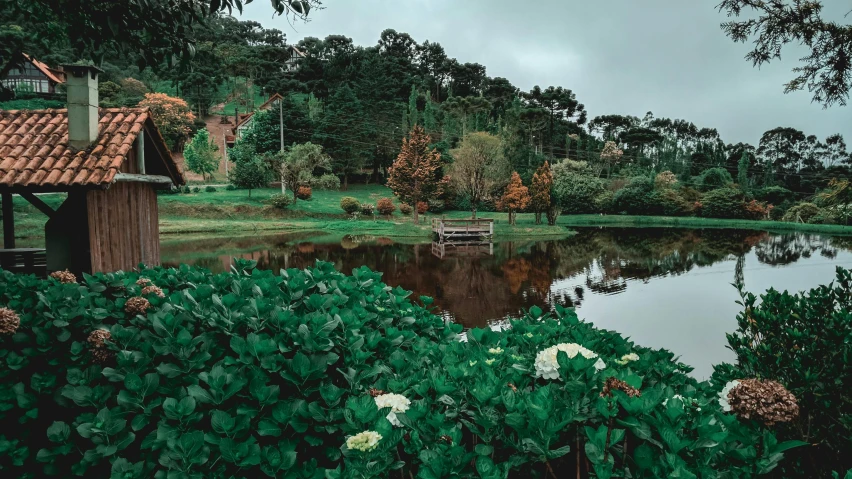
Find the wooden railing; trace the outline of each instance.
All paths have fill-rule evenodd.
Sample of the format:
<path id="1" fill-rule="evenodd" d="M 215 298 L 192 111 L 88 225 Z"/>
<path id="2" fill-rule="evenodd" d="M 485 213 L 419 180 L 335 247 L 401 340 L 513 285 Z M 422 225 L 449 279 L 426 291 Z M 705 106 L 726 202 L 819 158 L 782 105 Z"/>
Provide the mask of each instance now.
<path id="1" fill-rule="evenodd" d="M 493 231 L 494 219 L 456 219 L 432 218 L 432 230 L 438 237 L 441 240 L 452 238 L 489 238 L 493 237 Z"/>

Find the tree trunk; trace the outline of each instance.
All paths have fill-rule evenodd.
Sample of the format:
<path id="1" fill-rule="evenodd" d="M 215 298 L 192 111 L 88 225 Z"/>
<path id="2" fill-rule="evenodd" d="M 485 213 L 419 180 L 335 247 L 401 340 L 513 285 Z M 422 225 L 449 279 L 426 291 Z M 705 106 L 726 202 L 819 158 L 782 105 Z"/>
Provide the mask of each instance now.
<path id="1" fill-rule="evenodd" d="M 286 185 L 285 178 L 282 174 L 280 178 L 281 186 L 281 192 L 282 194 L 286 194 Z M 295 194 L 295 189 L 294 191 L 294 196 Z"/>
<path id="2" fill-rule="evenodd" d="M 348 172 L 346 172 L 345 174 L 344 172 L 344 177 L 343 190 L 346 191 L 348 190 Z"/>
<path id="3" fill-rule="evenodd" d="M 474 206 L 472 209 L 472 219 L 476 219 L 477 211 L 476 207 Z"/>
<path id="4" fill-rule="evenodd" d="M 536 211 L 535 214 L 535 224 L 540 225 L 541 223 L 541 218 L 542 214 L 541 211 Z"/>
<path id="5" fill-rule="evenodd" d="M 413 210 L 413 216 L 414 224 L 419 224 L 419 213 L 416 206 L 415 206 Z"/>

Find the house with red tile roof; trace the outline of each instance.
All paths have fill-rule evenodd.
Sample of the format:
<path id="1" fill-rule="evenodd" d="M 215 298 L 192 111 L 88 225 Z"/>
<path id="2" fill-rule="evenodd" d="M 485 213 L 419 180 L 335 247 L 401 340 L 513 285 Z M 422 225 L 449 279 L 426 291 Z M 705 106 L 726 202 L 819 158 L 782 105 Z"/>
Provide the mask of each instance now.
<path id="1" fill-rule="evenodd" d="M 15 250 L 13 195 L 20 195 L 49 217 L 45 230 L 46 247 L 43 272 L 68 269 L 76 274 L 133 269 L 141 263 L 152 265 L 159 264 L 159 233 L 156 189 L 182 185 L 185 181 L 152 118 L 152 114 L 147 108 L 98 108 L 97 69 L 89 66 L 67 65 L 64 70 L 67 75 L 68 109 L 0 111 L 0 194 L 2 201 L 4 247 L 0 252 L 0 266 L 10 270 L 35 264 Z M 56 211 L 40 200 L 36 193 L 62 192 L 68 195 Z"/>
<path id="2" fill-rule="evenodd" d="M 13 66 L 14 61 L 8 65 L 4 71 L 0 72 L 0 84 L 12 90 L 21 89 L 25 89 L 33 92 L 37 94 L 46 95 L 57 93 L 57 86 L 61 84 L 65 83 L 65 74 L 63 70 L 53 68 L 23 52 L 19 66 Z"/>

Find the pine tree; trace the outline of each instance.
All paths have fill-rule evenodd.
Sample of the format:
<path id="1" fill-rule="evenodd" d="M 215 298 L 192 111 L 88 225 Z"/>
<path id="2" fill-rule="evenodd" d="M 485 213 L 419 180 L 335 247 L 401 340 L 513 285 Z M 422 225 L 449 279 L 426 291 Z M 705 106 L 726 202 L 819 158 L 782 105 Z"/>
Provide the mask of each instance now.
<path id="1" fill-rule="evenodd" d="M 438 120 L 436 114 L 436 108 L 434 103 L 432 102 L 431 97 L 427 95 L 426 102 L 423 114 L 423 125 L 426 132 L 431 135 L 437 132 L 438 126 Z"/>
<path id="2" fill-rule="evenodd" d="M 322 116 L 314 132 L 313 142 L 322 145 L 327 154 L 332 158 L 332 166 L 335 173 L 343 178 L 343 189 L 347 190 L 349 176 L 362 170 L 374 148 L 375 140 L 368 137 L 361 127 L 365 122 L 365 115 L 362 103 L 348 86 L 344 85 L 326 102 Z"/>
<path id="3" fill-rule="evenodd" d="M 408 120 L 409 126 L 408 130 L 412 129 L 416 125 L 420 124 L 419 119 L 419 114 L 418 110 L 417 103 L 419 97 L 419 93 L 413 84 L 411 90 L 409 97 L 408 104 Z"/>
<path id="4" fill-rule="evenodd" d="M 510 182 L 503 196 L 500 200 L 498 205 L 501 210 L 507 210 L 509 217 L 509 223 L 514 226 L 516 223 L 516 213 L 526 208 L 529 204 L 531 199 L 528 188 L 524 186 L 518 172 L 513 172 Z"/>
<path id="5" fill-rule="evenodd" d="M 545 163 L 537 169 L 533 176 L 531 185 L 529 190 L 531 198 L 530 205 L 535 214 L 535 224 L 541 224 L 542 213 L 547 211 L 551 206 L 551 191 L 553 184 L 553 175 L 549 164 L 546 160 Z"/>
<path id="6" fill-rule="evenodd" d="M 387 185 L 402 202 L 415 206 L 414 213 L 414 220 L 416 224 L 419 220 L 416 205 L 420 202 L 426 202 L 435 199 L 441 195 L 449 179 L 445 177 L 438 177 L 441 166 L 441 154 L 434 149 L 429 147 L 430 139 L 421 126 L 415 126 L 411 131 L 409 137 L 403 139 L 401 151 L 389 170 Z"/>

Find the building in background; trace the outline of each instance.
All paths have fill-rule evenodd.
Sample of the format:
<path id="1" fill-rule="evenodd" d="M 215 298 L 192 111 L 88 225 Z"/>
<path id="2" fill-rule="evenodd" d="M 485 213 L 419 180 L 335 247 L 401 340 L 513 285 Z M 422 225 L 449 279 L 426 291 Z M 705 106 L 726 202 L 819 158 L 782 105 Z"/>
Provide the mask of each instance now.
<path id="1" fill-rule="evenodd" d="M 65 83 L 65 73 L 60 69 L 56 69 L 52 68 L 32 57 L 24 53 L 21 65 L 17 67 L 10 66 L 0 73 L 0 84 L 11 90 L 28 91 L 41 95 L 52 95 L 58 93 L 57 86 Z"/>

